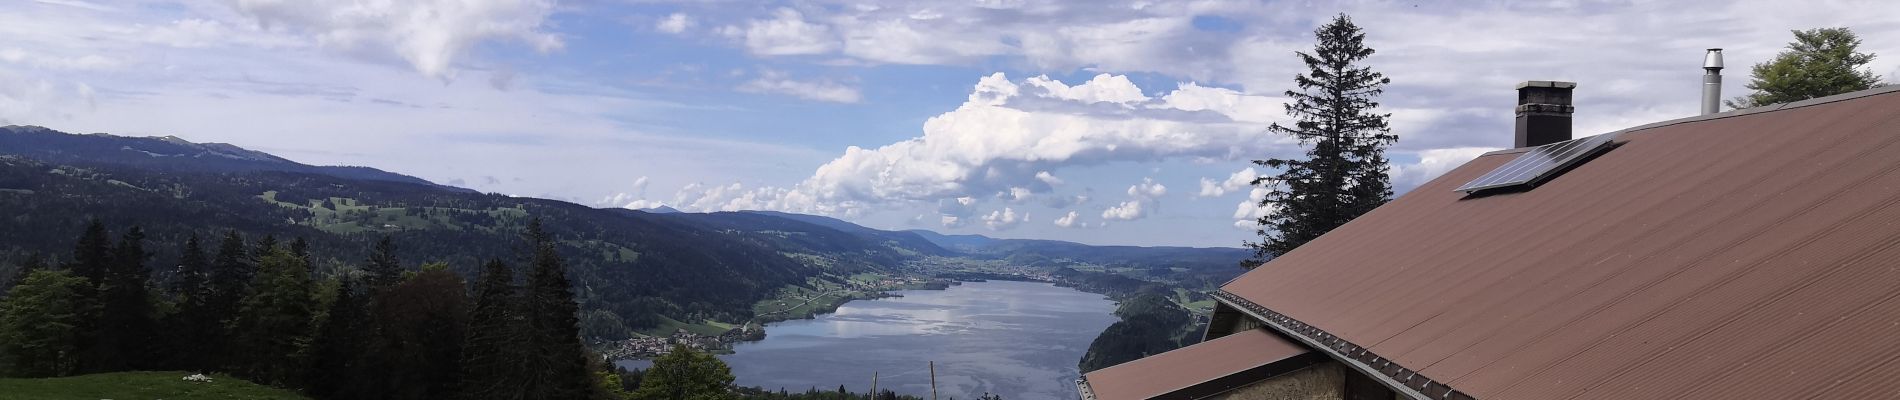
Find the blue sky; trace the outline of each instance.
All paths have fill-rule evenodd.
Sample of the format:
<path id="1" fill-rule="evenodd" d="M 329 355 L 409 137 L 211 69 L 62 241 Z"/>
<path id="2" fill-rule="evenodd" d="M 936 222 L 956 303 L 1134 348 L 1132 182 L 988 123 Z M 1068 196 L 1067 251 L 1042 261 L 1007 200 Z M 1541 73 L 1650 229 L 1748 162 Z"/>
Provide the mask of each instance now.
<path id="1" fill-rule="evenodd" d="M 1299 150 L 1264 128 L 1284 119 L 1280 96 L 1300 67 L 1291 52 L 1311 48 L 1311 29 L 1339 12 L 1352 14 L 1379 53 L 1367 62 L 1394 80 L 1382 100 L 1401 139 L 1391 150 L 1396 184 L 1405 191 L 1485 151 L 1509 145 L 1514 83 L 1530 79 L 1578 81 L 1577 131 L 1597 133 L 1695 113 L 1703 48 L 1728 47 L 1728 95 L 1741 94 L 1747 66 L 1770 57 L 1789 40 L 1788 29 L 1852 26 L 1878 58 L 1871 69 L 1891 80 L 1900 69 L 1900 5 L 1887 1 L 1818 1 L 1793 9 L 1780 2 L 1557 1 L 1527 2 L 975 1 L 345 0 L 21 0 L 0 4 L 0 122 L 42 125 L 65 131 L 178 136 L 197 141 L 232 143 L 315 164 L 367 165 L 485 191 L 560 199 L 601 207 L 673 206 L 691 211 L 762 209 L 831 215 L 874 227 L 1140 245 L 1235 246 L 1252 237 L 1252 173 L 1246 160 L 1290 155 Z"/>

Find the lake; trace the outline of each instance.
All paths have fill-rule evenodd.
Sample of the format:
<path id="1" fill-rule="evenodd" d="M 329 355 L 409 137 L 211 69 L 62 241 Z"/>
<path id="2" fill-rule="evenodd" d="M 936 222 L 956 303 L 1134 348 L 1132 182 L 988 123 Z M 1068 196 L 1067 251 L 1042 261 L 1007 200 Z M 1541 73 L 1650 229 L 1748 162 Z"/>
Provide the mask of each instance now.
<path id="1" fill-rule="evenodd" d="M 1079 374 L 1075 366 L 1093 339 L 1115 320 L 1113 303 L 1104 297 L 1044 283 L 1004 281 L 968 282 L 939 291 L 921 290 L 893 292 L 904 297 L 851 301 L 834 312 L 809 320 L 796 320 L 767 324 L 767 339 L 735 345 L 735 354 L 720 357 L 730 365 L 739 385 L 800 392 L 812 387 L 833 391 L 841 384 L 853 392 L 868 391 L 874 371 L 878 374 L 878 388 L 928 398 L 930 390 L 928 363 L 935 360 L 939 397 L 972 399 L 985 392 L 1001 394 L 1007 400 L 1075 400 L 1074 380 Z M 649 362 L 622 362 L 632 368 Z"/>

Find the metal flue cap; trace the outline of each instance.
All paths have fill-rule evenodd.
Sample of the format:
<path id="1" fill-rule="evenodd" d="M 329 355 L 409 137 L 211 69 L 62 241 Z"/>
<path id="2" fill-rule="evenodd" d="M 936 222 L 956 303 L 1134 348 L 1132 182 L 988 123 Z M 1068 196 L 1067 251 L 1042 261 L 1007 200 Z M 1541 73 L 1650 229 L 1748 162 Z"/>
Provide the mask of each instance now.
<path id="1" fill-rule="evenodd" d="M 1704 69 L 1720 69 L 1724 68 L 1721 48 L 1711 48 L 1707 50 Z"/>

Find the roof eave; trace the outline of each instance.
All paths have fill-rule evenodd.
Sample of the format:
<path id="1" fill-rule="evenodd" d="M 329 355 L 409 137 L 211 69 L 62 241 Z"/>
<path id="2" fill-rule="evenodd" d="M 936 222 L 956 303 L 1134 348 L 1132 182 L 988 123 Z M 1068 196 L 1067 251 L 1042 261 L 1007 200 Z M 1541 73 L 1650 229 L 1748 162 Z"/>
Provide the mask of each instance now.
<path id="1" fill-rule="evenodd" d="M 1410 398 L 1424 400 L 1476 400 L 1476 398 L 1396 364 L 1364 348 L 1312 326 L 1273 311 L 1237 295 L 1221 290 L 1213 292 L 1216 301 L 1256 319 L 1275 331 L 1320 352 L 1393 390 Z"/>

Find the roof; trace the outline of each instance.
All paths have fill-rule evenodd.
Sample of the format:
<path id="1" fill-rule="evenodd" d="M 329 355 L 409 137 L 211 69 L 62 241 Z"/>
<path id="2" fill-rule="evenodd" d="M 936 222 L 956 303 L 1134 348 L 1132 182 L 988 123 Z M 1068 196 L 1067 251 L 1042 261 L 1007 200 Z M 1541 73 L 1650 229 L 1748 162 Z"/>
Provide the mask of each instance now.
<path id="1" fill-rule="evenodd" d="M 1159 398 L 1192 399 L 1223 392 L 1245 384 L 1299 369 L 1324 360 L 1324 356 L 1264 330 L 1251 330 L 1230 335 L 1145 358 L 1090 372 L 1083 377 L 1097 400 L 1135 400 Z"/>
<path id="2" fill-rule="evenodd" d="M 1272 325 L 1317 342 L 1417 389 L 1438 384 L 1477 399 L 1884 398 L 1900 396 L 1900 208 L 1900 93 L 1888 88 L 1823 99 L 1653 124 L 1620 132 L 1617 147 L 1527 191 L 1468 195 L 1451 190 L 1511 160 L 1520 150 L 1488 153 L 1223 286 L 1227 302 L 1256 314 L 1285 316 Z"/>

